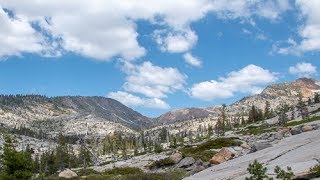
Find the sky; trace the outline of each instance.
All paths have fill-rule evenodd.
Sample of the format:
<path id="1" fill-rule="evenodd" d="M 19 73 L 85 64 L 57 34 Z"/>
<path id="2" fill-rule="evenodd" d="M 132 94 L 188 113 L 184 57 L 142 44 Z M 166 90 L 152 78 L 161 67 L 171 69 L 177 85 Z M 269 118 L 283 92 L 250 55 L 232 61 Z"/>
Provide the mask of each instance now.
<path id="1" fill-rule="evenodd" d="M 320 53 L 320 0 L 147 0 L 70 0 L 66 1 L 58 0 L 41 1 L 37 0 L 0 0 L 0 94 L 39 94 L 49 96 L 79 95 L 84 96 L 101 96 L 113 98 L 149 117 L 156 117 L 170 110 L 188 107 L 206 107 L 225 103 L 228 104 L 250 95 L 258 94 L 269 84 L 291 81 L 301 77 L 319 78 L 318 70 Z"/>

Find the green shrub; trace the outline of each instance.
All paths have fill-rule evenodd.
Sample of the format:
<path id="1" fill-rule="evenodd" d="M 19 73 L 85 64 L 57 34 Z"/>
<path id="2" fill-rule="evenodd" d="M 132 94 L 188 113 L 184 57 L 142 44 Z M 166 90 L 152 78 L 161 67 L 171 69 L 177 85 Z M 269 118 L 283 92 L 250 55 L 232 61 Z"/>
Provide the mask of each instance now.
<path id="1" fill-rule="evenodd" d="M 247 128 L 247 129 L 237 132 L 238 134 L 249 135 L 258 135 L 269 132 L 272 132 L 276 130 L 276 128 L 261 127 L 255 126 L 250 126 L 248 127 Z M 256 128 L 253 128 L 254 127 Z"/>
<path id="2" fill-rule="evenodd" d="M 311 122 L 320 120 L 320 116 L 317 116 L 304 120 L 290 122 L 285 124 L 286 127 L 290 126 L 294 126 L 303 124 Z"/>
<path id="3" fill-rule="evenodd" d="M 151 169 L 165 167 L 174 165 L 175 163 L 172 159 L 168 158 L 163 159 L 159 160 L 153 162 L 149 167 Z"/>
<path id="4" fill-rule="evenodd" d="M 278 166 L 276 166 L 274 170 L 274 171 L 276 174 L 276 178 L 278 178 L 284 180 L 292 180 L 294 176 L 294 172 L 293 174 L 291 167 L 287 167 L 287 171 L 286 171 L 282 169 Z"/>
<path id="5" fill-rule="evenodd" d="M 162 144 L 155 144 L 154 148 L 154 152 L 157 153 L 161 153 L 163 150 L 162 146 L 160 145 Z"/>
<path id="6" fill-rule="evenodd" d="M 116 162 L 114 161 L 105 161 L 107 162 L 103 162 L 98 165 L 101 166 L 102 166 L 110 164 Z"/>
<path id="7" fill-rule="evenodd" d="M 111 170 L 107 170 L 102 174 L 107 175 L 123 175 L 136 174 L 143 173 L 143 172 L 140 168 L 134 167 L 116 167 L 118 168 L 109 169 Z"/>
<path id="8" fill-rule="evenodd" d="M 247 169 L 247 170 L 250 174 L 252 176 L 244 178 L 247 180 L 262 180 L 269 177 L 266 175 L 267 169 L 266 167 L 262 167 L 264 166 L 256 160 L 251 164 L 250 163 Z"/>
<path id="9" fill-rule="evenodd" d="M 101 174 L 101 173 L 94 170 L 95 169 L 91 169 L 87 168 L 89 169 L 83 168 L 85 169 L 80 169 L 77 173 L 78 176 L 84 176 L 93 175 L 97 175 Z"/>
<path id="10" fill-rule="evenodd" d="M 214 140 L 210 140 L 197 146 L 198 147 L 186 146 L 185 147 L 180 149 L 180 151 L 184 157 L 192 157 L 196 159 L 200 159 L 204 161 L 209 161 L 215 153 L 209 149 L 218 149 L 224 147 L 237 146 L 241 145 L 241 142 L 236 140 L 238 139 L 236 138 L 218 138 Z"/>
<path id="11" fill-rule="evenodd" d="M 129 175 L 124 178 L 126 180 L 180 180 L 186 177 L 186 172 L 182 170 L 177 170 L 173 171 L 160 173 L 147 173 L 135 174 Z"/>
<path id="12" fill-rule="evenodd" d="M 316 177 L 320 177 L 320 164 L 318 165 L 317 165 L 314 167 L 310 169 L 310 172 Z"/>

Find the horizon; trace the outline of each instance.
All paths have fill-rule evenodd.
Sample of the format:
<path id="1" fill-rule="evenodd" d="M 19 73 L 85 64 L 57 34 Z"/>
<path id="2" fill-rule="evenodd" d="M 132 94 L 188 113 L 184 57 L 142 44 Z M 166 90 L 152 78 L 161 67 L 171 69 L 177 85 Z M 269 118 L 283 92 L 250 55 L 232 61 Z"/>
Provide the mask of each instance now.
<path id="1" fill-rule="evenodd" d="M 292 81 L 301 77 L 312 77 L 319 79 L 318 67 L 320 66 L 319 57 L 320 45 L 319 14 L 316 8 L 320 6 L 319 1 L 298 0 L 270 1 L 266 2 L 254 1 L 204 1 L 164 1 L 160 2 L 142 1 L 103 2 L 99 1 L 40 2 L 32 0 L 27 2 L 0 0 L 0 20 L 2 24 L 0 31 L 0 94 L 38 94 L 50 97 L 61 96 L 99 96 L 112 98 L 148 117 L 157 117 L 166 112 L 187 107 L 208 107 L 223 104 L 229 104 L 244 97 L 260 93 L 264 87 L 275 83 Z"/>
<path id="2" fill-rule="evenodd" d="M 151 119 L 157 118 L 167 113 L 174 111 L 186 109 L 199 108 L 199 109 L 203 108 L 207 108 L 211 107 L 220 106 L 224 104 L 228 106 L 233 104 L 247 97 L 253 96 L 258 94 L 253 94 L 255 95 L 250 95 L 241 97 L 232 102 L 227 104 L 225 103 L 211 105 L 203 107 L 199 107 L 191 106 L 174 109 L 169 110 L 157 116 L 149 116 L 142 113 L 128 106 L 126 107 L 130 108 L 144 116 Z M 118 101 L 120 103 L 126 106 L 126 105 L 115 99 L 109 97 L 103 96 L 90 96 L 72 95 L 52 96 L 48 96 L 40 94 L 0 94 L 1 95 L 11 95 L 15 96 L 19 95 L 24 96 L 43 96 L 47 98 L 67 97 L 101 97 Z M 316 78 L 310 77 L 301 77 L 289 82 L 293 82 L 302 79 L 312 79 L 317 80 Z M 271 84 L 270 84 L 262 89 L 265 90 L 270 85 L 272 85 L 284 83 L 288 83 L 288 81 L 282 81 L 284 82 L 279 82 Z"/>

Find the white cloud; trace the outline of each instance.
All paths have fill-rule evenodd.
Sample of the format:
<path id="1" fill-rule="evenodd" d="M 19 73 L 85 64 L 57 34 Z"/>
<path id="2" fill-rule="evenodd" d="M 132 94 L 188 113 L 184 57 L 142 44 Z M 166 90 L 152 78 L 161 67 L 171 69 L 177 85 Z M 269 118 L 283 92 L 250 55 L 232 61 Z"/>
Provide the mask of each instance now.
<path id="1" fill-rule="evenodd" d="M 127 60 L 132 60 L 143 56 L 146 52 L 145 48 L 140 45 L 137 39 L 139 35 L 137 32 L 137 21 L 141 20 L 145 20 L 150 23 L 159 25 L 155 33 L 159 30 L 164 30 L 155 38 L 160 48 L 164 51 L 172 53 L 180 52 L 186 52 L 192 48 L 197 42 L 197 36 L 196 32 L 192 30 L 190 24 L 199 20 L 206 16 L 208 13 L 212 13 L 222 18 L 240 18 L 249 19 L 253 16 L 257 16 L 272 20 L 279 18 L 280 14 L 287 10 L 289 5 L 286 0 L 257 1 L 247 0 L 177 0 L 173 1 L 169 0 L 163 0 L 159 1 L 155 0 L 110 0 L 106 1 L 100 0 L 72 0 L 64 1 L 60 0 L 50 1 L 28 0 L 29 1 L 11 0 L 0 0 L 1 6 L 10 10 L 19 18 L 19 23 L 23 28 L 17 26 L 5 31 L 0 31 L 0 36 L 6 37 L 8 33 L 12 37 L 16 37 L 24 43 L 9 42 L 9 46 L 0 46 L 1 56 L 9 56 L 24 53 L 37 53 L 41 52 L 44 55 L 60 55 L 66 52 L 71 52 L 84 56 L 100 60 L 108 60 L 114 57 L 120 57 Z M 37 24 L 40 28 L 31 28 L 30 23 Z M 8 47 L 12 47 L 9 52 Z"/>
<path id="2" fill-rule="evenodd" d="M 196 57 L 194 57 L 191 53 L 187 52 L 189 53 L 185 53 L 183 56 L 183 58 L 186 60 L 184 61 L 190 65 L 197 67 L 201 67 L 202 65 L 202 61 Z"/>
<path id="3" fill-rule="evenodd" d="M 286 54 L 301 55 L 302 53 L 316 51 L 320 51 L 320 12 L 318 7 L 320 7 L 320 1 L 316 0 L 296 0 L 296 6 L 300 9 L 300 13 L 302 18 L 305 22 L 301 23 L 304 24 L 300 26 L 297 33 L 300 37 L 301 40 L 297 41 L 296 41 L 291 38 L 289 38 L 287 43 L 282 46 L 284 47 L 277 47 L 276 52 L 280 54 Z"/>
<path id="4" fill-rule="evenodd" d="M 175 68 L 168 67 L 164 68 L 154 65 L 150 62 L 145 62 L 140 65 L 136 65 L 126 62 L 125 63 L 123 69 L 126 74 L 127 74 L 126 81 L 122 87 L 127 91 L 142 94 L 148 97 L 155 98 L 165 98 L 169 94 L 174 92 L 177 90 L 182 90 L 184 86 L 187 76 L 181 73 Z"/>
<path id="5" fill-rule="evenodd" d="M 238 18 L 246 18 L 250 21 L 250 17 L 256 16 L 265 18 L 274 21 L 279 19 L 281 14 L 290 9 L 290 4 L 288 0 L 275 0 L 263 1 L 241 0 L 215 0 L 211 2 L 211 11 L 217 14 L 220 18 L 224 18 L 228 19 L 229 18 L 233 19 Z"/>
<path id="6" fill-rule="evenodd" d="M 134 107 L 142 107 L 158 109 L 169 109 L 170 107 L 167 103 L 160 99 L 156 98 L 142 98 L 131 94 L 126 92 L 120 91 L 116 91 L 118 92 L 112 92 L 107 95 L 108 97 L 119 101 L 127 106 Z"/>
<path id="7" fill-rule="evenodd" d="M 277 80 L 275 73 L 269 71 L 258 66 L 252 64 L 243 68 L 238 71 L 229 72 L 226 77 L 222 77 L 217 80 L 206 81 L 194 84 L 189 92 L 192 97 L 203 100 L 207 101 L 211 101 L 215 99 L 220 99 L 232 97 L 235 93 L 239 92 L 243 93 L 256 94 L 262 91 L 261 85 L 264 85 Z"/>
<path id="8" fill-rule="evenodd" d="M 11 17 L 2 9 L 0 4 L 0 22 L 1 26 L 0 31 L 0 57 L 13 56 L 19 56 L 23 53 L 39 53 L 43 50 L 42 43 L 42 39 L 39 35 L 23 17 Z"/>
<path id="9" fill-rule="evenodd" d="M 173 32 L 159 31 L 155 31 L 154 35 L 157 43 L 160 48 L 163 52 L 178 53 L 186 52 L 187 51 L 193 47 L 196 43 L 198 38 L 194 31 L 190 30 L 180 30 L 182 31 Z"/>
<path id="10" fill-rule="evenodd" d="M 310 63 L 302 62 L 303 63 L 298 63 L 294 66 L 292 66 L 289 68 L 289 72 L 294 75 L 296 75 L 300 77 L 309 77 L 314 74 L 317 73 L 317 68 Z"/>

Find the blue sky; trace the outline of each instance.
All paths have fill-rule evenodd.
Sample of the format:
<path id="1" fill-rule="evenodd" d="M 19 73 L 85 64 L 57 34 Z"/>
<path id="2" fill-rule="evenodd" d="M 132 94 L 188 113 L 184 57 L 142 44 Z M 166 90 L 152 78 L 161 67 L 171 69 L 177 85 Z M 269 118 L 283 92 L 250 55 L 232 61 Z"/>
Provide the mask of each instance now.
<path id="1" fill-rule="evenodd" d="M 188 107 L 205 107 L 225 103 L 231 103 L 245 96 L 258 93 L 269 84 L 293 80 L 303 76 L 318 78 L 320 42 L 320 14 L 317 9 L 320 5 L 320 0 L 270 0 L 260 1 L 238 0 L 220 0 L 160 1 L 105 1 L 95 0 L 89 3 L 85 0 L 77 1 L 46 1 L 40 2 L 33 0 L 26 2 L 16 0 L 10 1 L 0 0 L 0 65 L 0 94 L 40 94 L 50 96 L 77 95 L 90 96 L 104 96 L 116 99 L 147 116 L 154 117 L 173 109 Z"/>

